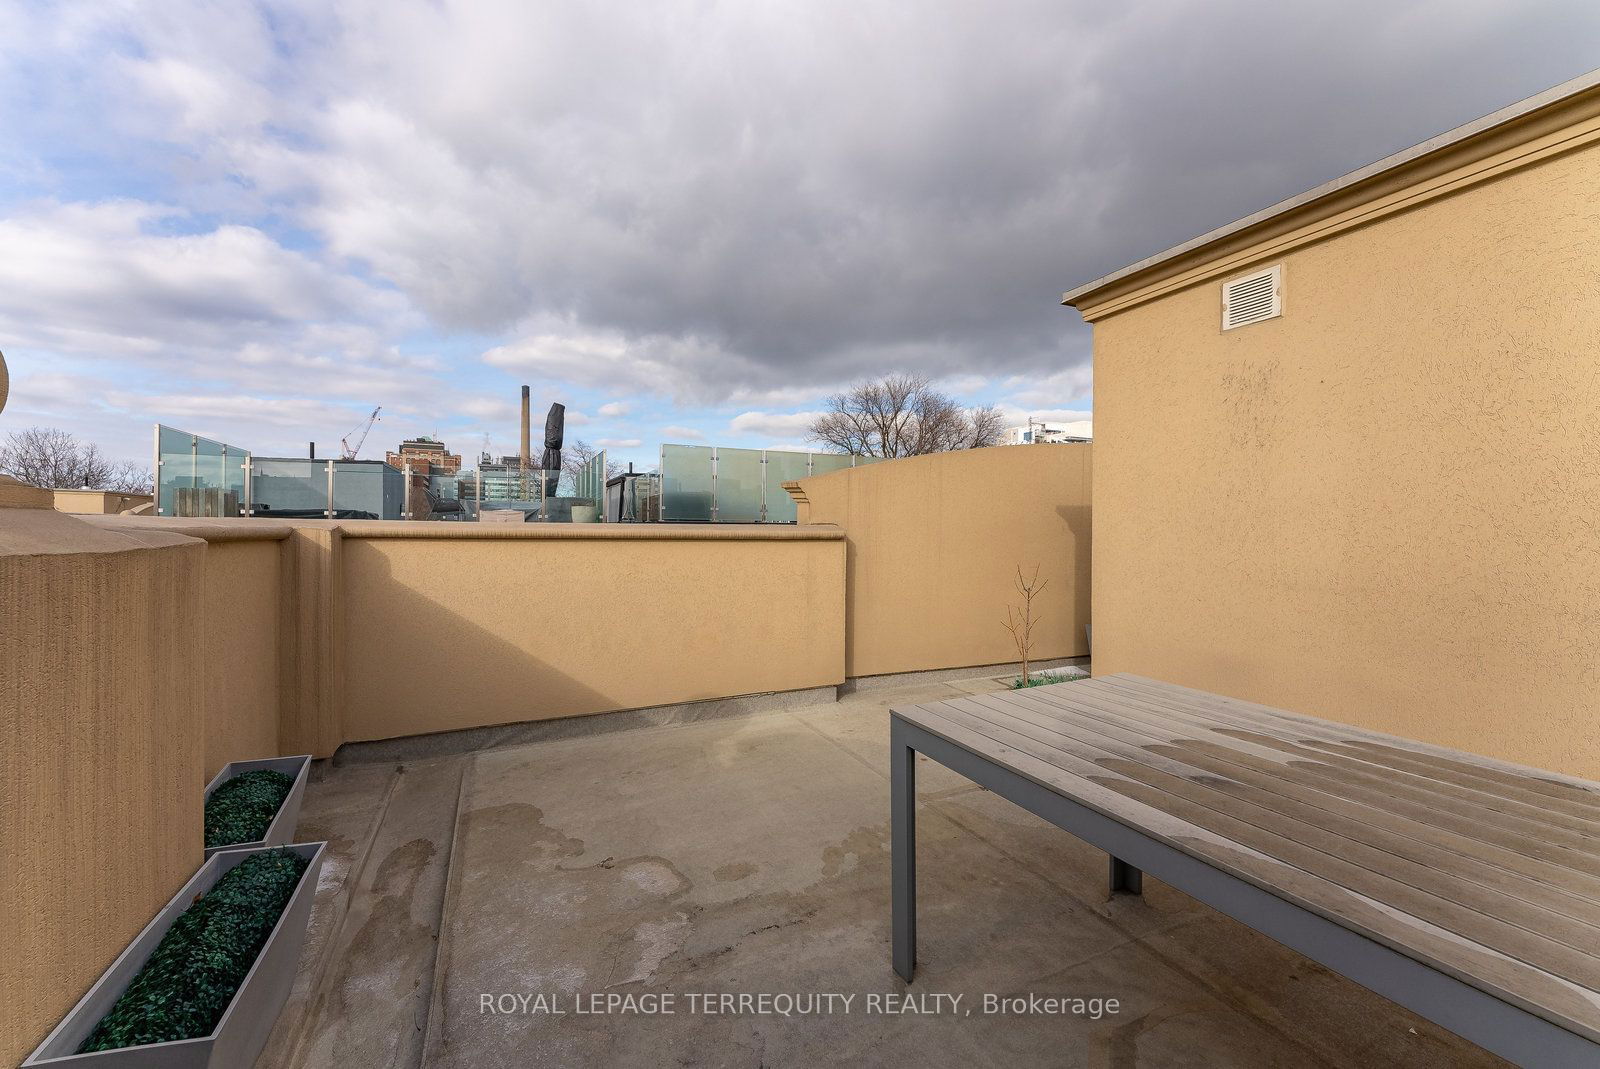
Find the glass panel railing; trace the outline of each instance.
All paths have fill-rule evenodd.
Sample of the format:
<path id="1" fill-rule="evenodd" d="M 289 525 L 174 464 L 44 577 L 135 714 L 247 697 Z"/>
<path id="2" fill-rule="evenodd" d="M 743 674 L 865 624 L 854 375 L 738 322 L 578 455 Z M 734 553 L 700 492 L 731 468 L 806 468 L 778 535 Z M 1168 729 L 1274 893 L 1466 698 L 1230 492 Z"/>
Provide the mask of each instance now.
<path id="1" fill-rule="evenodd" d="M 476 480 L 473 472 L 451 474 L 432 473 L 426 477 L 426 503 L 429 511 L 426 518 L 445 521 L 474 519 L 476 514 L 475 507 Z"/>
<path id="2" fill-rule="evenodd" d="M 661 452 L 661 520 L 666 521 L 684 521 L 707 522 L 711 520 L 714 501 L 713 448 L 705 446 L 663 445 Z"/>
<path id="3" fill-rule="evenodd" d="M 605 450 L 601 450 L 582 465 L 575 475 L 574 482 L 573 496 L 579 504 L 586 503 L 599 507 L 602 503 L 605 495 L 607 458 Z"/>
<path id="4" fill-rule="evenodd" d="M 177 489 L 192 487 L 196 474 L 194 466 L 193 435 L 157 424 L 155 438 L 155 469 L 157 514 L 169 516 L 175 515 L 175 496 Z"/>
<path id="5" fill-rule="evenodd" d="M 809 473 L 809 453 L 779 450 L 768 450 L 765 455 L 766 465 L 764 496 L 766 522 L 795 523 L 797 518 L 796 503 L 782 487 L 783 482 L 803 480 Z"/>
<path id="6" fill-rule="evenodd" d="M 644 474 L 627 480 L 624 484 L 625 491 L 624 502 L 624 516 L 634 522 L 659 522 L 661 518 L 661 508 L 660 477 L 655 474 Z"/>
<path id="7" fill-rule="evenodd" d="M 332 501 L 333 517 L 337 519 L 401 519 L 406 505 L 405 474 L 385 463 L 376 461 L 334 461 L 333 466 Z"/>
<path id="8" fill-rule="evenodd" d="M 812 453 L 811 458 L 811 476 L 817 476 L 852 467 L 853 457 L 847 454 L 821 453 Z"/>
<path id="9" fill-rule="evenodd" d="M 762 450 L 734 448 L 716 448 L 715 452 L 714 519 L 718 522 L 752 523 L 762 521 L 764 475 L 765 468 Z"/>
<path id="10" fill-rule="evenodd" d="M 329 511 L 329 461 L 303 458 L 267 458 L 253 457 L 251 464 L 251 515 L 258 517 L 276 517 L 288 519 L 327 518 Z"/>
<path id="11" fill-rule="evenodd" d="M 197 517 L 241 516 L 246 498 L 243 466 L 251 454 L 248 450 L 164 425 L 157 425 L 155 435 L 156 503 L 159 515 Z"/>

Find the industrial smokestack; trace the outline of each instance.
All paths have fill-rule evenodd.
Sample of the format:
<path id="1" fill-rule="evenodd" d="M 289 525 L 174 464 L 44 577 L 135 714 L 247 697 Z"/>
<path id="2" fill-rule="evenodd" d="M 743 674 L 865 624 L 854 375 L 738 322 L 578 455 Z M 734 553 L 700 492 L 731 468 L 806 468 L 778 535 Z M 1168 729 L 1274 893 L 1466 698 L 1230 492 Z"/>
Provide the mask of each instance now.
<path id="1" fill-rule="evenodd" d="M 519 457 L 521 468 L 526 469 L 529 465 L 531 456 L 530 415 L 530 389 L 529 385 L 522 385 L 521 390 L 521 444 Z"/>

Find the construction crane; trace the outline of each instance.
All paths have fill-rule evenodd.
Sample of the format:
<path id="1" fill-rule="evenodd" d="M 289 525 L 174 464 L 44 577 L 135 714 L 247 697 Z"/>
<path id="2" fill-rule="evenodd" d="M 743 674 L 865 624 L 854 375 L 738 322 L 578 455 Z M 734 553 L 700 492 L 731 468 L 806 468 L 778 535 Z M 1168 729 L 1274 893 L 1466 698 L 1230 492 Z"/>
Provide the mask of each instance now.
<path id="1" fill-rule="evenodd" d="M 374 423 L 379 420 L 380 406 L 375 408 L 363 424 L 359 425 L 341 439 L 341 457 L 345 460 L 352 460 L 356 459 Z M 350 438 L 360 432 L 353 447 L 350 443 Z"/>

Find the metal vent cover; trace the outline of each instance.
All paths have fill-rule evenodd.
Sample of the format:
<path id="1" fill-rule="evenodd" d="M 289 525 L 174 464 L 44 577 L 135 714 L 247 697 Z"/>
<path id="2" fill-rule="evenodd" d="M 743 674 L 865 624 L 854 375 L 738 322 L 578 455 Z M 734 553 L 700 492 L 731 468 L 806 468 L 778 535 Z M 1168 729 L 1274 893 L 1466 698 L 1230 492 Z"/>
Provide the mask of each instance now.
<path id="1" fill-rule="evenodd" d="M 1227 330 L 1282 316 L 1281 285 L 1281 264 L 1269 268 L 1225 282 L 1222 286 L 1222 329 Z"/>

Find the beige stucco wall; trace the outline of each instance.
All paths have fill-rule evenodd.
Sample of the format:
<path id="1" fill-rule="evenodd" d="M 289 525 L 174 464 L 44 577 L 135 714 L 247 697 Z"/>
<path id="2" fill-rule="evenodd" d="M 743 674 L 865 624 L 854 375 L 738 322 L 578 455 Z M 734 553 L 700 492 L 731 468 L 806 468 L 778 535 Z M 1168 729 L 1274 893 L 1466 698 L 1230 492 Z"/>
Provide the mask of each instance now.
<path id="1" fill-rule="evenodd" d="M 831 523 L 844 529 L 849 547 L 846 629 L 846 671 L 851 677 L 1017 661 L 1016 647 L 1002 626 L 1008 605 L 1021 605 L 1015 586 L 1018 565 L 1030 579 L 1035 565 L 1046 585 L 1034 605 L 1042 616 L 1031 655 L 1040 659 L 1086 654 L 1084 627 L 1089 621 L 1091 446 L 1062 444 L 1002 447 L 937 454 L 863 466 L 803 480 L 802 523 Z"/>
<path id="2" fill-rule="evenodd" d="M 206 548 L 201 610 L 206 618 L 206 714 L 205 775 L 208 780 L 229 761 L 279 756 L 279 622 L 282 542 L 278 540 L 235 540 L 211 542 Z"/>
<path id="3" fill-rule="evenodd" d="M 10 918 L 0 959 L 0 1065 L 20 1061 L 202 861 L 203 784 L 226 760 L 307 750 L 326 756 L 341 742 L 840 683 L 844 677 L 845 542 L 837 529 L 590 525 L 498 530 L 472 525 L 247 521 L 65 515 L 49 509 L 49 498 L 0 481 L 0 737 L 6 740 L 0 790 L 0 914 Z"/>
<path id="4" fill-rule="evenodd" d="M 340 572 L 345 739 L 373 739 L 839 683 L 843 680 L 844 546 L 837 532 L 766 528 L 582 525 L 541 532 L 474 524 L 463 533 L 356 523 L 343 525 Z"/>
<path id="5" fill-rule="evenodd" d="M 113 514 L 154 501 L 151 494 L 127 494 L 108 491 L 72 489 L 57 489 L 52 491 L 55 510 L 63 512 L 81 514 Z"/>
<path id="6" fill-rule="evenodd" d="M 135 537 L 91 527 L 82 520 L 43 509 L 2 508 L 0 512 L 0 755 L 0 913 L 4 946 L 0 965 L 0 1065 L 19 1062 L 202 861 L 203 724 L 202 625 L 189 609 L 200 600 L 204 543 L 157 532 Z"/>
<path id="7" fill-rule="evenodd" d="M 1600 197 L 1600 151 L 1591 148 L 1549 159 L 1258 264 L 1284 263 L 1284 317 L 1222 333 L 1218 281 L 1211 280 L 1111 315 L 1095 324 L 1095 673 L 1129 671 L 1573 774 L 1600 778 L 1600 446 Z"/>

